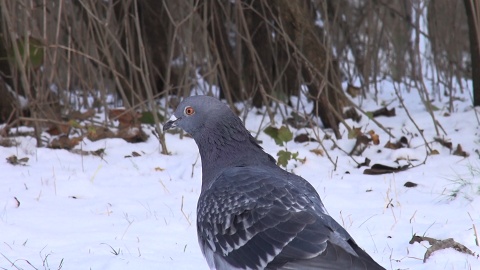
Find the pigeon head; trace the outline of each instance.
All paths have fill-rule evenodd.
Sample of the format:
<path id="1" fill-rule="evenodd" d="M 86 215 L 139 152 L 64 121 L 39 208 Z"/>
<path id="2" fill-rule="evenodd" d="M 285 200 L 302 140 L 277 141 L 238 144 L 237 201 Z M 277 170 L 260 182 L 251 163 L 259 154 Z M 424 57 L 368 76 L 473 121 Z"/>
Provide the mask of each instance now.
<path id="1" fill-rule="evenodd" d="M 245 127 L 240 119 L 226 104 L 215 98 L 207 96 L 193 96 L 184 99 L 178 106 L 171 118 L 163 126 L 164 131 L 174 127 L 178 127 L 189 133 L 193 138 L 198 146 L 202 162 L 203 181 L 202 190 L 224 169 L 233 166 L 245 166 L 251 164 L 266 164 L 275 165 L 275 160 L 261 148 Z"/>
<path id="2" fill-rule="evenodd" d="M 215 126 L 219 124 L 218 122 L 223 118 L 232 116 L 236 117 L 226 104 L 213 97 L 207 96 L 192 96 L 184 99 L 178 106 L 168 122 L 167 121 L 163 127 L 164 131 L 175 127 L 179 127 L 194 137 L 206 129 L 206 126 L 211 125 Z"/>

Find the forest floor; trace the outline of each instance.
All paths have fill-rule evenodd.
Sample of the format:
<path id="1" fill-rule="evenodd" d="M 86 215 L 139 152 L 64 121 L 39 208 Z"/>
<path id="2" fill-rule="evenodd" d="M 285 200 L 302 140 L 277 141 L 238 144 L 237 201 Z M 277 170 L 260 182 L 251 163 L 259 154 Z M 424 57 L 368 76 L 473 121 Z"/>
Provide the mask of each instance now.
<path id="1" fill-rule="evenodd" d="M 313 139 L 322 139 L 323 147 L 316 141 L 297 142 L 289 141 L 280 146 L 262 130 L 269 125 L 263 117 L 264 109 L 252 109 L 246 117 L 246 126 L 260 141 L 266 152 L 275 157 L 280 150 L 298 153 L 297 159 L 288 159 L 287 169 L 305 178 L 316 188 L 329 212 L 377 262 L 388 269 L 480 269 L 480 156 L 480 108 L 472 108 L 470 92 L 456 93 L 450 113 L 448 97 L 436 97 L 432 108 L 433 116 L 427 111 L 416 90 L 400 91 L 407 110 L 401 105 L 391 83 L 380 84 L 376 102 L 372 97 L 364 99 L 357 97 L 352 99 L 366 111 L 373 111 L 386 106 L 388 110 L 395 109 L 395 114 L 373 118 L 386 128 L 381 128 L 365 115 L 359 123 L 348 120 L 347 124 L 358 129 L 350 135 L 342 124 L 343 139 L 338 140 L 326 138 L 321 128 L 290 128 L 294 137 L 304 134 Z M 177 134 L 166 134 L 169 155 L 160 155 L 160 145 L 147 126 L 143 129 L 150 137 L 143 143 L 129 143 L 117 137 L 93 142 L 85 138 L 73 151 L 36 147 L 35 138 L 15 133 L 32 131 L 27 127 L 9 132 L 16 146 L 0 147 L 0 269 L 208 269 L 197 242 L 196 227 L 196 204 L 201 184 L 201 161 L 193 139 Z M 364 151 L 359 155 L 351 157 L 347 154 L 353 149 L 359 135 L 367 138 Z M 367 157 L 370 161 L 369 166 L 359 166 Z M 283 119 L 278 115 L 276 120 L 280 128 Z M 433 119 L 437 122 L 438 134 Z"/>

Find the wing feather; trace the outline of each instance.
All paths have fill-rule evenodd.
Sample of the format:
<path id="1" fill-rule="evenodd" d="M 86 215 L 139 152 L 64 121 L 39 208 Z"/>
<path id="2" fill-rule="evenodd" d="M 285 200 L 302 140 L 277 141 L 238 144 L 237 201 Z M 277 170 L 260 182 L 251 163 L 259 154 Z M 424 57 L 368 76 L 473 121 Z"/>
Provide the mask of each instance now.
<path id="1" fill-rule="evenodd" d="M 259 167 L 235 167 L 224 171 L 200 197 L 198 205 L 197 227 L 200 245 L 209 263 L 218 268 L 225 267 L 243 269 L 304 269 L 327 266 L 334 264 L 349 268 L 359 261 L 357 247 L 346 231 L 328 215 L 318 195 L 312 186 L 301 178 L 280 169 Z M 362 251 L 361 256 L 366 255 L 373 262 L 371 258 Z"/>

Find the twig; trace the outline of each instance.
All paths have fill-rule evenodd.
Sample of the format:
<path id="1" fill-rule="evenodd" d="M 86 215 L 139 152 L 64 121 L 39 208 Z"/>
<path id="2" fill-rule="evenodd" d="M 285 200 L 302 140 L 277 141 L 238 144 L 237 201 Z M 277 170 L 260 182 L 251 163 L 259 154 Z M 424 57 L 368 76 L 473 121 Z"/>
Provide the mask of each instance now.
<path id="1" fill-rule="evenodd" d="M 184 197 L 182 194 L 181 205 L 181 211 L 183 215 L 189 224 L 190 226 L 191 224 L 191 223 L 188 217 L 183 210 L 184 201 Z"/>
<path id="2" fill-rule="evenodd" d="M 427 150 L 427 155 L 432 152 L 432 150 L 429 145 L 423 133 L 423 132 L 418 126 L 410 114 L 410 113 L 403 100 L 403 97 L 400 95 L 398 87 L 395 84 L 394 87 L 395 93 L 398 98 L 401 105 L 404 109 L 408 117 L 413 124 L 414 125 L 424 141 L 426 148 L 428 148 L 429 152 Z"/>

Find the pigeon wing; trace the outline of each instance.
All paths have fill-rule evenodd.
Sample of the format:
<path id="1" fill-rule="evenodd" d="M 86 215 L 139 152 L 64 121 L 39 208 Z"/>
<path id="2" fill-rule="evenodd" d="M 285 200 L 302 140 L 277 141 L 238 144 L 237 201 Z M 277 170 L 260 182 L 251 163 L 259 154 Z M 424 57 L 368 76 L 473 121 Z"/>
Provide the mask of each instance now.
<path id="1" fill-rule="evenodd" d="M 301 178 L 279 169 L 256 167 L 234 167 L 224 171 L 200 197 L 198 205 L 197 227 L 200 245 L 209 264 L 212 269 L 316 269 L 320 267 L 331 269 L 353 269 L 358 260 L 358 252 L 362 252 L 344 229 L 326 213 L 318 195 L 311 185 Z"/>

